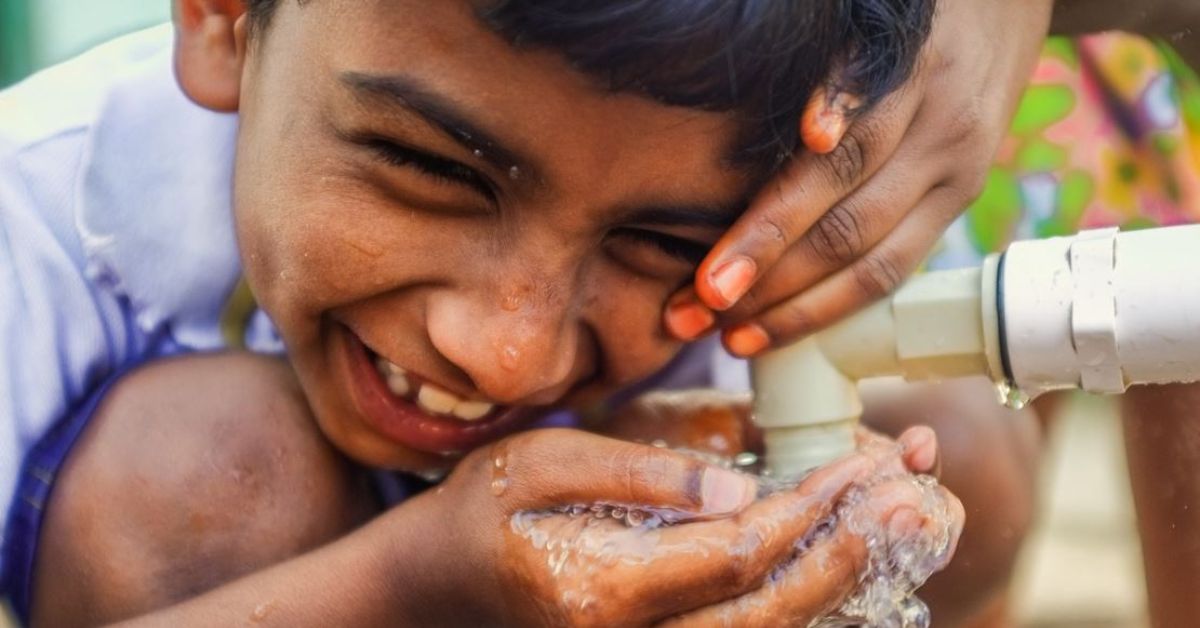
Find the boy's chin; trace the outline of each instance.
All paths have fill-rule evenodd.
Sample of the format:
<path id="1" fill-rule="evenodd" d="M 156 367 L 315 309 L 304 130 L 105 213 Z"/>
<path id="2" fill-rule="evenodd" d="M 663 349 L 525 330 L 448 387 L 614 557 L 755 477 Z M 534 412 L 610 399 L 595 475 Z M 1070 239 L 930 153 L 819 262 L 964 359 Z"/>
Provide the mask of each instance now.
<path id="1" fill-rule="evenodd" d="M 336 449 L 352 461 L 365 467 L 390 471 L 409 473 L 428 478 L 440 478 L 455 466 L 463 455 L 457 453 L 435 454 L 424 452 L 386 438 L 364 427 L 348 428 L 341 426 L 327 426 L 325 421 L 318 420 L 321 430 Z"/>

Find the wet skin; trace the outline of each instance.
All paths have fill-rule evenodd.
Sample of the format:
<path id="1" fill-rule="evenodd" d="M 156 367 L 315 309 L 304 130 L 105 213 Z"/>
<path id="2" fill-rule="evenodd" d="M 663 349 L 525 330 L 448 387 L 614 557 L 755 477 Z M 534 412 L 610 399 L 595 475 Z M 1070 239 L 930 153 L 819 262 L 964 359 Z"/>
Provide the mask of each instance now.
<path id="1" fill-rule="evenodd" d="M 849 485 L 875 474 L 927 468 L 937 448 L 931 439 L 905 450 L 903 462 L 889 445 L 821 469 L 795 491 L 777 493 L 731 516 L 711 515 L 664 530 L 652 557 L 632 545 L 634 563 L 586 558 L 561 578 L 547 569 L 547 554 L 513 529 L 514 514 L 556 505 L 592 502 L 667 505 L 683 516 L 703 506 L 707 475 L 699 461 L 667 451 L 565 430 L 535 430 L 470 455 L 444 483 L 382 514 L 363 471 L 341 456 L 317 430 L 291 370 L 281 360 L 248 354 L 185 357 L 155 363 L 123 379 L 106 398 L 58 477 L 41 534 L 35 574 L 34 625 L 94 625 L 139 617 L 162 608 L 166 614 L 145 617 L 146 625 L 259 623 L 283 625 L 643 625 L 684 613 L 691 625 L 721 625 L 731 615 L 738 625 L 802 624 L 835 606 L 852 588 L 866 552 L 862 540 L 842 528 L 797 557 L 793 543 L 826 514 Z M 920 498 L 904 493 L 904 482 L 875 485 L 880 521 L 891 522 L 895 512 L 921 513 Z M 573 523 L 558 516 L 541 521 L 578 542 L 599 535 L 617 540 L 628 535 L 618 525 L 572 534 Z M 726 401 L 703 402 L 702 423 L 737 414 Z M 585 609 L 564 603 L 565 593 L 596 593 L 598 602 Z M 686 422 L 697 406 L 684 399 L 672 415 Z M 905 537 L 929 533 L 920 525 L 896 530 Z M 508 482 L 496 491 L 497 468 Z"/>
<path id="2" fill-rule="evenodd" d="M 680 348 L 660 327 L 666 297 L 690 280 L 699 259 L 741 209 L 754 177 L 729 163 L 737 130 L 729 116 L 667 107 L 630 94 L 610 94 L 551 54 L 515 50 L 480 25 L 465 2 L 284 2 L 261 37 L 247 42 L 234 0 L 180 0 L 179 76 L 190 96 L 208 107 L 240 112 L 234 211 L 246 278 L 287 344 L 292 370 L 244 356 L 152 366 L 94 420 L 49 508 L 37 569 L 36 617 L 48 625 L 91 624 L 160 609 L 147 625 L 266 621 L 283 625 L 528 624 L 531 620 L 650 623 L 689 609 L 719 617 L 743 595 L 771 604 L 759 620 L 804 619 L 836 603 L 852 582 L 862 543 L 849 535 L 832 536 L 825 550 L 847 557 L 846 569 L 822 573 L 801 557 L 782 589 L 754 590 L 789 556 L 803 521 L 742 562 L 715 554 L 656 566 L 662 573 L 733 574 L 737 578 L 697 578 L 676 591 L 655 572 L 619 584 L 626 597 L 578 616 L 544 606 L 562 598 L 555 579 L 523 581 L 514 572 L 545 557 L 513 554 L 504 537 L 514 513 L 578 502 L 650 503 L 724 519 L 702 522 L 713 535 L 735 535 L 770 513 L 815 503 L 814 517 L 833 507 L 832 498 L 875 468 L 865 457 L 822 484 L 779 495 L 767 506 L 750 505 L 754 489 L 681 455 L 577 432 L 540 430 L 508 438 L 511 489 L 496 496 L 487 443 L 525 425 L 547 406 L 586 403 L 661 368 Z M 407 400 L 386 397 L 371 360 L 377 355 L 462 398 L 497 402 L 506 409 L 474 424 L 429 415 Z M 359 469 L 350 463 L 412 471 L 456 467 L 443 485 L 378 516 Z M 149 426 L 170 426 L 166 446 L 143 447 Z M 655 602 L 678 593 L 694 607 L 664 607 Z M 236 64 L 219 54 L 224 41 L 237 46 Z"/>
<path id="3" fill-rule="evenodd" d="M 250 46 L 241 83 L 235 210 L 245 272 L 259 302 L 276 323 L 322 430 L 338 449 L 364 464 L 412 471 L 446 467 L 460 453 L 528 422 L 536 412 L 514 413 L 473 426 L 416 415 L 415 404 L 374 404 L 367 359 L 375 354 L 463 398 L 492 401 L 509 408 L 536 408 L 594 397 L 659 370 L 681 347 L 662 332 L 660 314 L 668 294 L 687 282 L 701 256 L 741 208 L 751 177 L 728 162 L 737 130 L 729 116 L 664 106 L 634 95 L 609 93 L 550 53 L 517 51 L 482 25 L 464 3 L 328 2 L 301 7 L 283 2 L 264 37 Z"/>

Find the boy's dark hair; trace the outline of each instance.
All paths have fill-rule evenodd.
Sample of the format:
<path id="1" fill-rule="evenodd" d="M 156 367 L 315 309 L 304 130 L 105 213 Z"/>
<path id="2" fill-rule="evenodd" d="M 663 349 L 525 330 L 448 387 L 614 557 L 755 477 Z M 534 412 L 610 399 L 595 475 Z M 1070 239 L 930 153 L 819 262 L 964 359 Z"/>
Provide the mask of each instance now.
<path id="1" fill-rule="evenodd" d="M 495 0 L 480 11 L 481 19 L 516 46 L 557 50 L 581 71 L 602 81 L 611 90 L 641 92 L 662 103 L 706 110 L 736 112 L 746 130 L 741 154 L 747 162 L 772 171 L 797 147 L 799 118 L 812 92 L 824 82 L 833 80 L 836 88 L 858 95 L 866 108 L 903 83 L 913 69 L 918 53 L 930 30 L 935 0 Z M 246 0 L 253 27 L 262 29 L 279 0 Z"/>

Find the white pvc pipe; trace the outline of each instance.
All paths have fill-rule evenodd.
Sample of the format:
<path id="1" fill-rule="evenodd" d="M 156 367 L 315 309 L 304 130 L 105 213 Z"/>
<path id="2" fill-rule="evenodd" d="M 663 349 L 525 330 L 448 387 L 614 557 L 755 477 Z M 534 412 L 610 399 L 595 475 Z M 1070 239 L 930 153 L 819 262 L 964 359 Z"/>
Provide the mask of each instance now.
<path id="1" fill-rule="evenodd" d="M 863 378 L 898 374 L 911 381 L 950 378 L 980 373 L 1032 396 L 1049 390 L 1074 388 L 1103 393 L 1122 393 L 1129 385 L 1200 381 L 1200 225 L 1119 233 L 1114 229 L 1084 232 L 1076 236 L 1012 244 L 1003 256 L 989 256 L 982 268 L 917 275 L 891 297 L 818 335 L 752 361 L 756 421 L 763 429 L 769 470 L 790 477 L 849 452 L 853 446 L 853 427 L 862 411 L 854 382 Z"/>
<path id="2" fill-rule="evenodd" d="M 1085 232 L 1073 237 L 1014 243 L 1004 256 L 1001 289 L 1003 326 L 1010 374 L 1015 385 L 1031 397 L 1048 390 L 1073 388 L 1102 393 L 1121 393 L 1130 385 L 1200 381 L 1200 225 L 1118 233 L 1115 229 Z"/>

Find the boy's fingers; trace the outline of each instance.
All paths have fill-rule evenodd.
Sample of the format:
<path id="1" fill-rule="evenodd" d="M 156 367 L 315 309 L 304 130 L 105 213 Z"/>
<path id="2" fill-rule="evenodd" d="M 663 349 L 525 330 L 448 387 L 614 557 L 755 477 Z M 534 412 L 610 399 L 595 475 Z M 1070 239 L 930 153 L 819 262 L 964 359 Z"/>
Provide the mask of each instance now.
<path id="1" fill-rule="evenodd" d="M 860 572 L 866 563 L 866 546 L 862 538 L 851 532 L 846 525 L 838 525 L 828 537 L 818 541 L 783 570 L 764 582 L 762 587 L 730 600 L 671 618 L 662 624 L 669 626 L 807 626 L 812 620 L 834 611 L 854 589 Z M 925 535 L 935 539 L 942 534 L 937 521 L 931 519 L 922 492 L 907 482 L 887 482 L 871 489 L 860 516 L 874 517 L 884 525 L 892 543 Z M 942 568 L 949 561 L 960 534 L 963 514 L 961 503 L 944 488 L 938 487 L 938 496 L 945 504 L 951 520 L 949 552 L 942 562 Z"/>
<path id="2" fill-rule="evenodd" d="M 631 608 L 655 609 L 658 618 L 727 600 L 759 587 L 767 580 L 771 572 L 791 558 L 800 539 L 831 513 L 833 507 L 849 487 L 871 472 L 874 464 L 864 456 L 854 455 L 814 472 L 795 489 L 769 496 L 752 505 L 736 517 L 669 527 L 656 531 L 651 554 L 639 560 L 618 562 L 605 576 L 617 596 L 628 595 L 629 599 L 616 601 Z M 617 585 L 635 582 L 653 583 L 648 587 L 622 587 Z"/>
<path id="3" fill-rule="evenodd" d="M 664 328 L 674 337 L 685 342 L 696 340 L 713 330 L 717 322 L 717 318 L 714 312 L 700 301 L 695 292 L 695 287 L 690 284 L 682 288 L 669 298 L 663 313 L 663 320 Z"/>
<path id="4" fill-rule="evenodd" d="M 905 142 L 868 182 L 849 195 L 840 199 L 779 257 L 771 268 L 763 271 L 755 285 L 737 304 L 720 313 L 718 326 L 727 327 L 750 320 L 773 306 L 785 301 L 860 259 L 889 235 L 940 181 L 945 167 L 926 158 L 922 168 L 913 168 L 914 157 L 923 151 L 914 142 Z"/>
<path id="5" fill-rule="evenodd" d="M 828 154 L 837 147 L 845 133 L 854 113 L 861 105 L 861 99 L 855 95 L 838 89 L 833 85 L 824 85 L 814 90 L 802 114 L 799 129 L 801 140 L 807 149 L 817 154 Z"/>
<path id="6" fill-rule="evenodd" d="M 950 539 L 947 553 L 940 568 L 944 569 L 953 559 L 958 547 L 965 524 L 966 513 L 964 505 L 960 499 L 943 486 L 938 488 L 947 505 L 953 524 L 950 530 Z"/>
<path id="7" fill-rule="evenodd" d="M 906 467 L 914 473 L 922 473 L 937 476 L 936 473 L 939 459 L 938 454 L 938 442 L 936 434 L 932 428 L 925 426 L 914 426 L 906 430 L 899 436 L 897 440 L 903 448 L 902 457 Z"/>
<path id="8" fill-rule="evenodd" d="M 608 503 L 662 508 L 678 511 L 683 515 L 714 517 L 731 515 L 744 509 L 756 498 L 757 483 L 750 477 L 704 463 L 695 458 L 670 450 L 608 438 L 575 430 L 546 429 L 532 431 L 500 442 L 490 450 L 494 486 L 512 510 L 530 510 L 576 504 Z"/>
<path id="9" fill-rule="evenodd" d="M 833 535 L 817 543 L 780 574 L 760 588 L 735 599 L 687 613 L 662 622 L 659 626 L 672 627 L 740 626 L 745 627 L 807 626 L 811 621 L 836 609 L 854 589 L 859 573 L 866 564 L 866 546 L 862 540 L 840 527 Z"/>
<path id="10" fill-rule="evenodd" d="M 898 148 L 893 158 L 871 177 L 869 182 L 838 202 L 821 216 L 776 259 L 772 268 L 761 270 L 753 287 L 736 304 L 721 312 L 715 312 L 701 301 L 695 286 L 686 286 L 669 300 L 664 316 L 665 327 L 676 338 L 687 341 L 699 338 L 717 327 L 732 328 L 761 316 L 775 306 L 782 304 L 845 267 L 858 261 L 887 237 L 906 216 L 910 208 L 917 207 L 943 175 L 941 166 L 914 169 L 908 155 L 922 154 L 923 147 L 907 142 Z M 741 351 L 746 346 L 733 342 Z"/>
<path id="11" fill-rule="evenodd" d="M 697 270 L 695 285 L 700 301 L 711 309 L 724 310 L 735 304 L 835 203 L 848 196 L 886 161 L 897 147 L 916 111 L 920 99 L 903 97 L 904 92 L 898 92 L 878 105 L 871 113 L 854 122 L 834 149 L 826 154 L 805 152 L 793 158 L 755 198 L 749 208 L 720 240 Z"/>
<path id="12" fill-rule="evenodd" d="M 771 347 L 783 346 L 821 329 L 894 291 L 919 264 L 965 201 L 960 193 L 949 187 L 941 186 L 930 192 L 916 209 L 893 230 L 887 238 L 850 265 L 796 296 L 772 307 L 752 321 L 735 326 L 722 332 L 724 343 L 731 352 L 742 357 L 751 357 Z M 752 338 L 755 342 L 743 342 L 747 338 Z"/>

